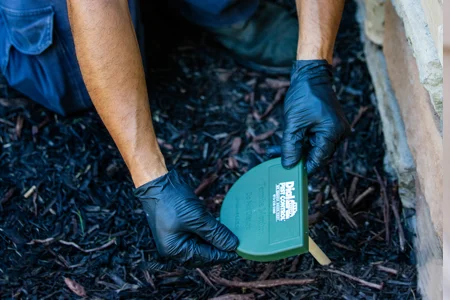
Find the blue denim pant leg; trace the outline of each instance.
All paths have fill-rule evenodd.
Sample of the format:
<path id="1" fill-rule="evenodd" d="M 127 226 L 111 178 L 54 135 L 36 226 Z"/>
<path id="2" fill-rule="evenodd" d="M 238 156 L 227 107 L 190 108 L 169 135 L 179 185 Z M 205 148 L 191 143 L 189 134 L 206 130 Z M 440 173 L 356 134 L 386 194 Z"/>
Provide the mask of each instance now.
<path id="1" fill-rule="evenodd" d="M 10 86 L 31 99 L 60 114 L 65 115 L 86 109 L 92 106 L 90 99 L 83 81 L 78 63 L 76 58 L 74 45 L 67 14 L 66 0 L 0 0 L 0 71 Z M 186 18 L 199 25 L 210 27 L 216 27 L 232 24 L 249 18 L 257 8 L 258 0 L 176 0 L 176 7 Z M 130 11 L 137 34 L 138 40 L 142 53 L 144 53 L 143 27 L 140 23 L 140 18 L 138 0 L 129 0 Z"/>
<path id="2" fill-rule="evenodd" d="M 56 0 L 0 0 L 0 70 L 9 86 L 51 110 L 63 115 L 83 110 L 92 106 L 90 99 L 83 81 L 78 63 L 76 58 L 74 45 L 67 14 L 66 1 Z M 137 1 L 130 1 L 131 13 L 135 27 L 138 27 Z M 138 41 L 143 45 L 142 35 L 138 32 Z"/>
<path id="3" fill-rule="evenodd" d="M 193 23 L 206 27 L 218 27 L 230 25 L 239 22 L 244 21 L 251 17 L 258 7 L 259 0 L 171 0 L 172 6 L 178 8 L 183 16 Z"/>

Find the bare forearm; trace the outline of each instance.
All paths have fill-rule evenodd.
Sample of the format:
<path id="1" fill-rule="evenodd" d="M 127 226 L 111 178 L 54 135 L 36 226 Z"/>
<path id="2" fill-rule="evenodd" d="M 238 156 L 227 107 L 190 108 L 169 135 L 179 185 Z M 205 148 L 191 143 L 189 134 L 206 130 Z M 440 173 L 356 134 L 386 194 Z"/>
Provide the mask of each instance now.
<path id="1" fill-rule="evenodd" d="M 116 1 L 107 1 L 67 0 L 70 24 L 72 29 L 77 57 L 85 84 L 92 100 L 100 116 L 119 149 L 131 173 L 135 185 L 139 186 L 167 172 L 163 158 L 157 143 L 152 123 L 144 73 L 140 54 L 126 0 Z"/>
<path id="2" fill-rule="evenodd" d="M 296 0 L 297 9 L 299 20 L 299 39 L 297 53 L 297 59 L 305 60 L 308 59 L 326 59 L 331 65 L 333 54 L 333 48 L 343 11 L 345 0 Z"/>

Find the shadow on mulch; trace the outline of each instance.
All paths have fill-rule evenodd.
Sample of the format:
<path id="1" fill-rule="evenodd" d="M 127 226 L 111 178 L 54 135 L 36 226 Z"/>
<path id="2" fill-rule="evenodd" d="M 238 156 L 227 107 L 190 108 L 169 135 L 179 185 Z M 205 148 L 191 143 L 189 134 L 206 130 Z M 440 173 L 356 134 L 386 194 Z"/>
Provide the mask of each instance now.
<path id="1" fill-rule="evenodd" d="M 56 115 L 41 107 L 0 108 L 0 298 L 14 297 L 44 299 L 49 298 L 78 298 L 68 287 L 83 295 L 81 284 L 89 298 L 203 299 L 226 295 L 222 299 L 417 299 L 415 262 L 409 232 L 405 232 L 406 241 L 402 240 L 397 221 L 403 226 L 409 216 L 400 208 L 395 181 L 383 173 L 384 147 L 380 119 L 374 105 L 375 97 L 359 36 L 360 32 L 355 19 L 355 3 L 348 2 L 337 41 L 334 61 L 335 87 L 348 119 L 353 123 L 353 133 L 338 148 L 334 157 L 320 173 L 310 178 L 309 185 L 310 234 L 334 263 L 331 267 L 320 267 L 309 254 L 270 263 L 260 263 L 241 260 L 226 265 L 190 270 L 179 267 L 167 272 L 143 268 L 144 262 L 156 259 L 156 250 L 139 203 L 131 194 L 132 184 L 124 163 L 96 113 L 92 111 L 65 118 Z M 288 77 L 273 77 L 243 69 L 211 44 L 207 35 L 184 23 L 176 16 L 160 14 L 187 30 L 164 35 L 155 29 L 152 42 L 155 46 L 147 52 L 150 64 L 149 83 L 155 127 L 169 168 L 176 168 L 184 175 L 211 211 L 217 214 L 224 196 L 236 179 L 252 167 L 265 160 L 264 148 L 280 143 L 283 125 L 281 100 L 289 83 Z M 314 283 L 302 285 L 287 285 L 265 288 L 266 280 L 314 278 Z M 162 43 L 169 36 L 173 37 L 170 43 Z M 396 209 L 400 211 L 400 218 L 395 218 Z M 144 7 L 145 12 L 154 7 Z M 169 52 L 164 45 L 172 47 Z"/>

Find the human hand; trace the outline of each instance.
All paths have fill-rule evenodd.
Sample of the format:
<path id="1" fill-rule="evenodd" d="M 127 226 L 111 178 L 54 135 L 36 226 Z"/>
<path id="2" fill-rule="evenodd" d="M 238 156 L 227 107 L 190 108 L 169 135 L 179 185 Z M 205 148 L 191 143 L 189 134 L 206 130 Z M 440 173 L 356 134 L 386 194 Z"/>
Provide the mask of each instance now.
<path id="1" fill-rule="evenodd" d="M 337 144 L 350 132 L 350 126 L 337 99 L 332 87 L 332 78 L 331 67 L 326 60 L 297 60 L 291 74 L 291 85 L 287 93 L 284 104 L 284 113 L 285 127 L 281 147 L 282 165 L 286 168 L 292 168 L 299 162 L 303 155 L 306 157 L 306 167 L 308 174 L 314 173 L 321 166 L 334 154 Z M 305 154 L 305 144 L 307 137 L 311 146 L 309 152 Z"/>
<path id="2" fill-rule="evenodd" d="M 210 264 L 226 262 L 239 258 L 235 252 L 239 242 L 237 237 L 227 228 L 216 220 L 207 210 L 186 182 L 173 170 L 168 173 L 139 187 L 135 191 L 135 195 L 141 202 L 153 235 L 154 240 L 160 255 L 190 265 Z"/>

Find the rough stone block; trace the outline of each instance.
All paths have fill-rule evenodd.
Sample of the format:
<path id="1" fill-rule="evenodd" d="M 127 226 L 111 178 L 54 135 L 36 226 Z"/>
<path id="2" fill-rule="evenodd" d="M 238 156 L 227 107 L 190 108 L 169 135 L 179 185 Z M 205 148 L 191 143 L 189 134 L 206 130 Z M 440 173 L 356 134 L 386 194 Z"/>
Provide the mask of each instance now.
<path id="1" fill-rule="evenodd" d="M 365 0 L 365 16 L 366 16 L 364 24 L 365 32 L 366 36 L 373 42 L 378 45 L 382 45 L 384 36 L 384 19 L 385 9 L 384 7 L 386 0 Z"/>
<path id="2" fill-rule="evenodd" d="M 423 8 L 427 24 L 430 31 L 431 36 L 434 40 L 435 46 L 438 52 L 439 58 L 442 65 L 443 59 L 443 45 L 442 41 L 443 35 L 443 8 L 441 0 L 421 0 L 421 4 Z"/>
<path id="3" fill-rule="evenodd" d="M 366 39 L 366 37 L 364 28 L 364 24 L 366 19 L 366 15 L 365 0 L 355 0 L 355 1 L 357 5 L 357 10 L 355 16 L 357 23 L 358 21 L 359 27 L 363 30 L 360 30 L 360 39 L 363 43 Z"/>
<path id="4" fill-rule="evenodd" d="M 385 58 L 381 49 L 366 39 L 365 44 L 365 53 L 369 71 L 371 76 L 375 91 L 377 100 L 377 106 L 382 122 L 388 164 L 394 171 L 399 183 L 399 194 L 404 207 L 415 208 L 415 164 L 407 142 L 405 127 L 401 115 L 397 101 L 389 79 Z"/>
<path id="5" fill-rule="evenodd" d="M 418 68 L 403 27 L 402 21 L 397 14 L 391 3 L 386 2 L 384 50 L 390 80 L 398 102 L 405 127 L 409 147 L 415 162 L 417 177 L 421 184 L 423 193 L 430 210 L 431 219 L 441 243 L 443 231 L 442 220 L 443 180 L 443 144 L 440 129 L 440 123 L 429 100 L 429 95 L 420 82 Z"/>
<path id="6" fill-rule="evenodd" d="M 429 94 L 433 106 L 440 118 L 442 116 L 443 100 L 442 84 L 443 80 L 442 66 L 438 54 L 438 52 L 426 21 L 425 14 L 420 1 L 414 0 L 391 0 L 397 13 L 400 17 L 404 24 L 405 32 L 412 49 L 412 52 L 416 59 L 420 77 L 419 75 L 420 80 Z"/>
<path id="7" fill-rule="evenodd" d="M 443 270 L 443 249 L 432 223 L 428 205 L 422 193 L 420 184 L 418 181 L 416 184 L 417 189 L 416 193 L 417 197 L 416 216 L 416 237 L 414 243 L 417 263 L 418 277 L 418 286 L 423 299 L 435 300 L 442 299 L 443 286 L 442 282 Z"/>

